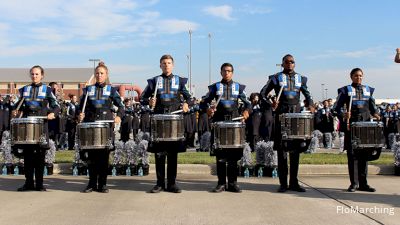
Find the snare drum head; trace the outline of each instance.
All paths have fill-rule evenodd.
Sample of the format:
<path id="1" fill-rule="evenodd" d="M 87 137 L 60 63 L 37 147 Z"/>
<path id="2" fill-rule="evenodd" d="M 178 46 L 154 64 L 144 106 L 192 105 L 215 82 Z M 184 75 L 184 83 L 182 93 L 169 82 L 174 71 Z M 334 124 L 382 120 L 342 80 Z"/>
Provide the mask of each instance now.
<path id="1" fill-rule="evenodd" d="M 153 114 L 155 115 L 151 115 L 151 119 L 156 120 L 181 120 L 183 119 L 183 115 L 181 114 Z"/>
<path id="2" fill-rule="evenodd" d="M 245 127 L 245 124 L 241 122 L 225 121 L 218 121 L 220 122 L 216 122 L 212 125 L 217 128 L 230 128 L 241 127 Z"/>
<path id="3" fill-rule="evenodd" d="M 110 123 L 106 122 L 97 121 L 95 122 L 84 122 L 77 125 L 81 128 L 106 128 L 110 126 Z"/>
<path id="4" fill-rule="evenodd" d="M 311 113 L 285 113 L 281 115 L 283 116 L 281 117 L 286 118 L 312 118 L 315 116 Z"/>
<path id="5" fill-rule="evenodd" d="M 38 118 L 31 117 L 27 118 L 15 118 L 11 119 L 11 123 L 13 124 L 24 123 L 37 123 L 35 124 L 43 123 L 43 119 L 42 118 Z"/>

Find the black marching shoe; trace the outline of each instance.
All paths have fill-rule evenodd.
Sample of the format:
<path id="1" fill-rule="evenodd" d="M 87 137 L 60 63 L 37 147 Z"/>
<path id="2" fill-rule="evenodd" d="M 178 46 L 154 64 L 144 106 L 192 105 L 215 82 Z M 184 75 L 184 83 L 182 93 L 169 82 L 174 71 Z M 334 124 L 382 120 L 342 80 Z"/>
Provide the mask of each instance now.
<path id="1" fill-rule="evenodd" d="M 280 193 L 283 193 L 287 191 L 288 190 L 287 186 L 280 185 L 280 186 L 277 191 Z"/>
<path id="2" fill-rule="evenodd" d="M 176 185 L 172 185 L 168 187 L 167 186 L 167 191 L 173 193 L 181 193 L 182 192 L 180 188 Z"/>
<path id="3" fill-rule="evenodd" d="M 347 190 L 347 192 L 355 192 L 357 187 L 355 186 L 357 185 L 350 185 Z"/>
<path id="4" fill-rule="evenodd" d="M 157 185 L 155 185 L 150 191 L 150 193 L 158 193 L 162 191 L 164 191 L 164 187 Z"/>
<path id="5" fill-rule="evenodd" d="M 24 184 L 23 186 L 17 189 L 17 191 L 22 192 L 28 191 L 32 191 L 35 190 L 34 186 L 32 186 Z"/>
<path id="6" fill-rule="evenodd" d="M 225 191 L 225 185 L 217 185 L 213 190 L 212 188 L 212 192 L 216 193 L 220 193 L 224 191 Z"/>
<path id="7" fill-rule="evenodd" d="M 88 186 L 83 190 L 80 192 L 85 193 L 90 193 L 96 190 L 95 188 Z"/>
<path id="8" fill-rule="evenodd" d="M 238 185 L 234 184 L 235 185 L 228 185 L 227 191 L 237 193 L 241 193 L 242 191 Z"/>
<path id="9" fill-rule="evenodd" d="M 359 188 L 356 189 L 360 191 L 371 192 L 375 192 L 376 190 L 376 189 L 371 187 L 368 185 L 364 186 L 360 186 Z"/>
<path id="10" fill-rule="evenodd" d="M 107 186 L 100 186 L 97 190 L 97 192 L 104 193 L 109 193 L 109 189 L 107 188 L 105 187 Z"/>
<path id="11" fill-rule="evenodd" d="M 46 192 L 48 190 L 43 186 L 39 187 L 36 187 L 35 190 L 38 191 L 42 192 Z"/>
<path id="12" fill-rule="evenodd" d="M 289 190 L 300 192 L 306 192 L 306 190 L 302 187 L 300 185 L 297 185 L 293 186 L 289 186 Z"/>

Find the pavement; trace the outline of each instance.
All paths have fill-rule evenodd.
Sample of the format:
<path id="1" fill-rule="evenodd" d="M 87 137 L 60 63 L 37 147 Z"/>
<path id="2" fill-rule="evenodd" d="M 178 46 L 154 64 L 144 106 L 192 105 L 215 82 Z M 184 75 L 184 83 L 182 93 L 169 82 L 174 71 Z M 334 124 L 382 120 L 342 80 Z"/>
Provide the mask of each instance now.
<path id="1" fill-rule="evenodd" d="M 299 175 L 299 181 L 308 191 L 304 193 L 289 191 L 285 193 L 276 193 L 279 183 L 278 179 L 263 177 L 239 178 L 238 182 L 242 189 L 243 193 L 211 193 L 210 190 L 216 185 L 217 177 L 210 174 L 178 174 L 177 183 L 184 191 L 179 194 L 164 192 L 157 194 L 147 193 L 155 183 L 155 176 L 153 172 L 149 176 L 139 177 L 135 176 L 131 177 L 121 176 L 109 177 L 108 184 L 111 193 L 106 194 L 94 192 L 87 194 L 78 192 L 87 185 L 87 177 L 82 176 L 76 177 L 68 175 L 56 175 L 44 177 L 48 192 L 15 192 L 17 188 L 23 184 L 24 176 L 0 176 L 0 197 L 2 204 L 0 212 L 0 224 L 89 224 L 229 224 L 244 224 L 248 225 L 257 224 L 325 224 L 400 224 L 400 177 L 384 175 L 369 175 L 368 180 L 370 185 L 378 190 L 374 193 L 370 193 L 357 191 L 353 193 L 345 192 L 349 184 L 348 175 Z"/>

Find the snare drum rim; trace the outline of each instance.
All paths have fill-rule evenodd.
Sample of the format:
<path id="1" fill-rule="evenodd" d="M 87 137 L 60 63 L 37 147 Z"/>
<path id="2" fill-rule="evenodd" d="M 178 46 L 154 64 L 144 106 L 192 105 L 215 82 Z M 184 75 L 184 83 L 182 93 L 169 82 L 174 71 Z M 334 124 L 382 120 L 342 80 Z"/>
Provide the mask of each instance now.
<path id="1" fill-rule="evenodd" d="M 380 120 L 379 122 L 375 121 L 360 121 L 358 122 L 353 122 L 351 123 L 351 127 L 383 127 L 383 124 Z"/>
<path id="2" fill-rule="evenodd" d="M 280 115 L 282 116 L 280 117 L 285 118 L 314 118 L 314 114 L 310 113 L 284 113 Z"/>
<path id="3" fill-rule="evenodd" d="M 217 121 L 219 122 L 214 122 L 213 125 L 216 129 L 221 128 L 238 128 L 236 127 L 240 128 L 245 127 L 245 124 L 241 122 L 225 121 Z"/>
<path id="4" fill-rule="evenodd" d="M 78 124 L 78 127 L 81 128 L 108 128 L 110 127 L 110 123 L 106 122 L 97 121 L 95 122 L 83 122 Z"/>
<path id="5" fill-rule="evenodd" d="M 152 116 L 151 114 L 151 119 L 154 120 L 183 120 L 183 115 L 181 114 L 153 114 Z"/>
<path id="6" fill-rule="evenodd" d="M 44 123 L 44 119 L 40 118 L 28 117 L 26 118 L 12 118 L 10 122 L 12 123 L 10 124 L 14 124 L 29 123 L 40 124 Z"/>

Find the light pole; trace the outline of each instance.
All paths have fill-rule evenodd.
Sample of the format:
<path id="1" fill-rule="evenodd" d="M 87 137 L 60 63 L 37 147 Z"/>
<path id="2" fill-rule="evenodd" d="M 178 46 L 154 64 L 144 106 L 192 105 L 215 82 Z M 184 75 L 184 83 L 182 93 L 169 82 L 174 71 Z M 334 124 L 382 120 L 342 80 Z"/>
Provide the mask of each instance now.
<path id="1" fill-rule="evenodd" d="M 90 62 L 93 62 L 93 67 L 94 71 L 93 74 L 95 74 L 96 62 L 99 62 L 101 60 L 99 59 L 89 59 Z"/>
<path id="2" fill-rule="evenodd" d="M 282 64 L 278 63 L 280 64 L 276 64 L 277 67 L 279 67 L 279 71 L 282 71 Z"/>
<path id="3" fill-rule="evenodd" d="M 324 99 L 324 85 L 326 84 L 322 83 L 321 86 L 321 91 L 322 97 L 321 101 L 325 100 Z"/>
<path id="4" fill-rule="evenodd" d="M 328 89 L 326 87 L 325 92 L 325 99 L 328 99 Z"/>
<path id="5" fill-rule="evenodd" d="M 192 55 L 191 50 L 192 40 L 191 42 L 192 36 L 192 31 L 193 30 L 189 29 L 189 45 L 190 43 L 189 50 L 189 91 L 191 94 L 192 84 L 192 71 L 191 69 L 192 65 L 191 67 Z"/>
<path id="6" fill-rule="evenodd" d="M 187 59 L 187 72 L 189 77 L 190 71 L 190 61 L 189 63 L 190 59 L 189 61 L 190 57 L 189 55 L 186 55 Z"/>
<path id="7" fill-rule="evenodd" d="M 211 83 L 211 33 L 208 34 L 209 42 L 209 86 Z"/>

